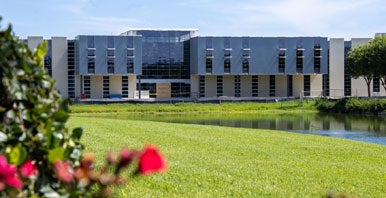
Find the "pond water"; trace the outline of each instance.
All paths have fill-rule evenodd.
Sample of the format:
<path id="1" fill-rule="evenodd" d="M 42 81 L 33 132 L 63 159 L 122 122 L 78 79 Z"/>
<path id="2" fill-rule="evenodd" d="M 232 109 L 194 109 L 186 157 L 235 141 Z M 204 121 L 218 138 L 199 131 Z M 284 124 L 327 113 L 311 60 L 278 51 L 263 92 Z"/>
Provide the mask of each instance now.
<path id="1" fill-rule="evenodd" d="M 371 116 L 351 115 L 331 114 L 309 113 L 307 114 L 256 114 L 230 115 L 232 116 L 221 114 L 175 115 L 148 116 L 124 117 L 121 115 L 117 115 L 116 118 L 125 119 L 148 120 L 175 123 L 182 123 L 236 127 L 251 128 L 280 130 L 284 131 L 335 137 L 379 144 L 386 145 L 386 117 L 382 116 Z"/>

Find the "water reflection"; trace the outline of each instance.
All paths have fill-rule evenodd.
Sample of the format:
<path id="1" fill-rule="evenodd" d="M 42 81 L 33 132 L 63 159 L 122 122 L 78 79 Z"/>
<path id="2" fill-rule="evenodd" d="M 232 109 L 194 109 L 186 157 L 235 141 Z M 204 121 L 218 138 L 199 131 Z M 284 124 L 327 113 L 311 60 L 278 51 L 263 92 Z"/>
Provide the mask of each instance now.
<path id="1" fill-rule="evenodd" d="M 386 145 L 386 117 L 374 116 L 348 115 L 334 114 L 309 113 L 307 114 L 263 114 L 231 115 L 231 116 L 222 114 L 190 115 L 172 115 L 150 116 L 148 115 L 140 117 L 135 117 L 116 115 L 116 119 L 129 119 L 146 120 L 166 122 L 177 123 L 185 123 L 207 125 L 250 128 L 269 129 L 278 130 L 301 133 L 310 133 L 319 135 L 350 139 L 360 141 L 369 142 Z"/>

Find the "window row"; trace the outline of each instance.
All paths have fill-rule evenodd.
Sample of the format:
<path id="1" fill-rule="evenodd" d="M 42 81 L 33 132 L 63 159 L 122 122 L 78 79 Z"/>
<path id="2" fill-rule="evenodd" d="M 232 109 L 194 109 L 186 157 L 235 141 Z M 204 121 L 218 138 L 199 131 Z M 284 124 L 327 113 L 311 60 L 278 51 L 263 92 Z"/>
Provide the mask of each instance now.
<path id="1" fill-rule="evenodd" d="M 267 93 L 269 97 L 276 97 L 278 93 L 277 92 L 277 80 L 275 75 L 270 75 L 268 82 L 268 93 Z M 246 92 L 250 92 L 250 96 L 255 97 L 259 97 L 259 76 L 255 75 L 251 75 L 251 89 Z M 224 96 L 224 90 L 228 88 L 228 95 L 229 93 L 229 87 L 226 87 L 224 83 L 224 76 L 216 76 L 216 97 Z M 246 88 L 242 88 L 241 77 L 240 75 L 235 75 L 233 79 L 233 91 L 234 97 L 241 97 L 241 90 Z M 206 81 L 205 76 L 199 76 L 199 97 L 207 97 L 207 94 L 211 95 L 211 98 L 213 93 L 206 93 Z M 304 92 L 304 96 L 311 96 L 311 86 L 310 75 L 304 75 L 303 88 Z M 293 76 L 288 74 L 286 82 L 287 89 L 286 93 L 287 97 L 293 97 Z M 229 82 L 227 86 L 230 86 Z"/>
<path id="2" fill-rule="evenodd" d="M 228 59 L 232 58 L 231 51 L 232 53 L 232 49 L 231 48 L 227 48 L 225 49 L 224 50 L 224 58 Z M 249 48 L 245 48 L 243 49 L 242 50 L 242 57 L 245 58 L 250 58 L 250 50 Z M 214 56 L 213 53 L 214 49 L 213 48 L 209 48 L 207 49 L 206 50 L 206 58 L 212 58 L 213 60 Z"/>
<path id="3" fill-rule="evenodd" d="M 88 48 L 87 50 L 87 54 L 89 58 L 95 58 L 96 56 L 96 48 Z M 106 51 L 106 56 L 111 58 L 115 58 L 115 48 L 107 48 Z M 136 57 L 134 55 L 134 50 L 136 49 L 132 48 L 126 48 L 127 52 L 126 53 L 127 57 L 132 58 Z"/>
<path id="4" fill-rule="evenodd" d="M 107 68 L 107 73 L 114 73 L 115 58 L 107 58 L 106 62 Z M 134 73 L 134 59 L 130 58 L 128 58 L 126 62 L 126 72 L 129 73 Z M 89 58 L 88 61 L 87 65 L 88 65 L 87 69 L 88 73 L 95 73 L 95 58 Z"/>
<path id="5" fill-rule="evenodd" d="M 225 59 L 223 65 L 224 73 L 231 73 L 231 63 L 230 59 Z M 212 73 L 213 71 L 213 60 L 211 59 L 206 59 L 206 73 Z M 249 61 L 248 59 L 244 59 L 242 63 L 242 73 L 249 73 Z"/>

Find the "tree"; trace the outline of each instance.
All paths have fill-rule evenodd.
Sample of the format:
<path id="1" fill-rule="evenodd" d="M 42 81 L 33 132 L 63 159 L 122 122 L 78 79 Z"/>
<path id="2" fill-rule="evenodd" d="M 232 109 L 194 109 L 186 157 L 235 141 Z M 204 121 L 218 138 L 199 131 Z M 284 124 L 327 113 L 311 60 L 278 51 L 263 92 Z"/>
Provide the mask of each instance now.
<path id="1" fill-rule="evenodd" d="M 372 63 L 373 57 L 375 56 L 371 56 L 372 52 L 369 45 L 362 45 L 357 47 L 349 52 L 345 62 L 345 67 L 350 75 L 354 78 L 356 79 L 360 77 L 361 77 L 365 80 L 367 87 L 368 91 L 368 95 L 370 98 L 371 94 L 370 86 L 375 72 L 376 74 L 376 69 Z"/>
<path id="2" fill-rule="evenodd" d="M 386 90 L 386 36 L 377 36 L 369 42 L 369 52 L 371 61 L 370 61 L 375 68 L 374 76 L 379 78 L 384 89 Z"/>

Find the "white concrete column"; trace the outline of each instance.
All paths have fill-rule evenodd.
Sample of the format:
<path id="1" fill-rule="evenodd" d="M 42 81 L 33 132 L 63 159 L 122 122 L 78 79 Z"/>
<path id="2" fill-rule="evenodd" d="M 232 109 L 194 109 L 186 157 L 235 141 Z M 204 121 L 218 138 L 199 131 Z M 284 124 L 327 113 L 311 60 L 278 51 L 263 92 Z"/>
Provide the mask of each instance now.
<path id="1" fill-rule="evenodd" d="M 303 93 L 304 89 L 304 76 L 302 75 L 293 75 L 293 96 L 296 97 L 300 97 L 301 94 L 305 94 Z"/>
<path id="2" fill-rule="evenodd" d="M 195 97 L 199 96 L 199 76 L 197 75 L 191 75 L 191 80 L 190 78 L 191 84 L 191 97 Z"/>
<path id="3" fill-rule="evenodd" d="M 121 94 L 122 92 L 122 76 L 114 75 L 112 76 L 110 76 L 110 85 L 109 90 L 110 88 L 110 94 Z"/>
<path id="4" fill-rule="evenodd" d="M 56 81 L 55 87 L 61 94 L 64 98 L 68 98 L 68 68 L 67 45 L 67 41 L 66 37 L 52 37 L 52 50 L 51 48 L 52 54 L 51 60 L 52 66 L 52 76 Z"/>
<path id="5" fill-rule="evenodd" d="M 343 97 L 344 95 L 344 39 L 342 38 L 331 38 L 329 42 L 330 43 L 329 50 L 329 87 L 330 97 Z"/>
<path id="6" fill-rule="evenodd" d="M 212 97 L 217 97 L 217 80 L 216 76 L 208 75 L 209 76 L 205 76 L 205 97 L 209 98 Z"/>
<path id="7" fill-rule="evenodd" d="M 91 76 L 91 97 L 89 98 L 94 99 L 98 99 L 103 98 L 103 76 Z"/>
<path id="8" fill-rule="evenodd" d="M 137 86 L 136 75 L 129 75 L 128 78 L 128 97 L 130 98 L 134 98 L 135 94 L 136 89 L 137 91 Z"/>
<path id="9" fill-rule="evenodd" d="M 223 96 L 234 97 L 235 95 L 235 91 L 234 89 L 235 85 L 234 81 L 235 83 L 235 76 L 233 75 L 224 75 L 223 78 Z"/>
<path id="10" fill-rule="evenodd" d="M 275 95 L 279 97 L 286 97 L 287 95 L 287 76 L 285 75 L 276 75 L 275 78 L 275 84 L 276 82 L 275 86 L 276 90 L 275 89 L 276 94 Z"/>
<path id="11" fill-rule="evenodd" d="M 240 81 L 241 85 L 240 87 L 241 89 L 241 97 L 252 97 L 252 76 L 250 75 L 241 75 L 240 77 L 241 83 Z"/>
<path id="12" fill-rule="evenodd" d="M 310 75 L 311 92 L 311 96 L 319 97 L 323 96 L 323 85 L 322 74 L 319 74 L 315 75 Z"/>

